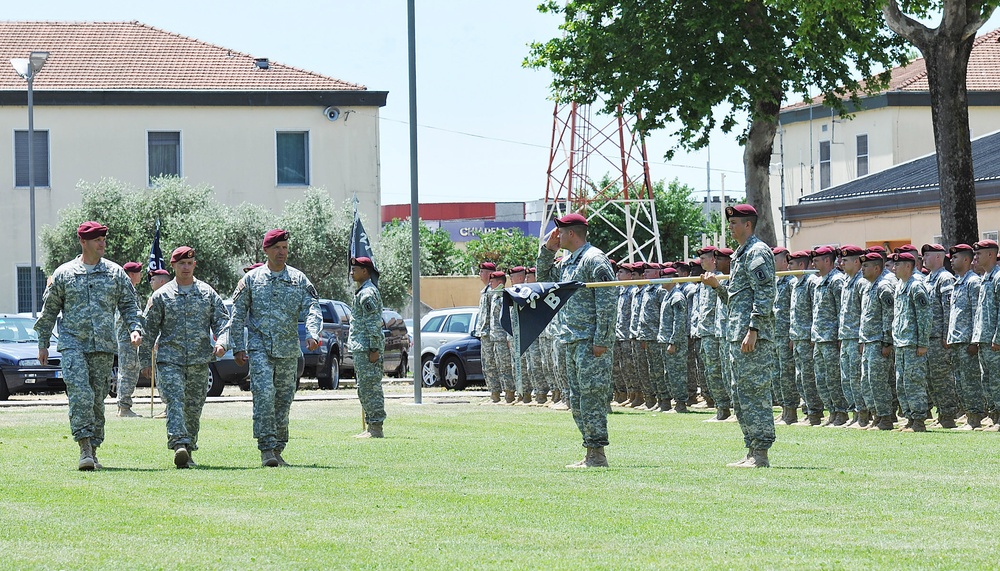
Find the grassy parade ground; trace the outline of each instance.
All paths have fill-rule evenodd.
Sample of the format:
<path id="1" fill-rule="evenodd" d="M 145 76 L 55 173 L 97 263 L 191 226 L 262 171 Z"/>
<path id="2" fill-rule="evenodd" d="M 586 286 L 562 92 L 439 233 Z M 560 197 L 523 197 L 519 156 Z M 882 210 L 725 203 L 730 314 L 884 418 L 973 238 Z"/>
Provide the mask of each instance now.
<path id="1" fill-rule="evenodd" d="M 65 406 L 4 407 L 0 418 L 0 568 L 11 569 L 996 569 L 1000 556 L 994 513 L 1000 502 L 1000 433 L 935 430 L 922 434 L 779 426 L 770 469 L 744 470 L 724 467 L 744 454 L 738 423 L 703 423 L 709 412 L 675 415 L 618 411 L 610 417 L 609 469 L 565 469 L 585 452 L 570 414 L 539 407 L 480 406 L 480 393 L 443 393 L 430 388 L 421 407 L 407 398 L 388 398 L 385 440 L 358 440 L 350 437 L 361 430 L 357 400 L 303 400 L 292 405 L 291 441 L 284 455 L 291 468 L 262 468 L 252 435 L 249 401 L 207 403 L 194 470 L 174 469 L 162 420 L 108 418 L 107 439 L 99 454 L 104 471 L 77 472 L 77 447 L 69 437 Z M 402 397 L 413 389 L 397 386 L 388 391 Z"/>

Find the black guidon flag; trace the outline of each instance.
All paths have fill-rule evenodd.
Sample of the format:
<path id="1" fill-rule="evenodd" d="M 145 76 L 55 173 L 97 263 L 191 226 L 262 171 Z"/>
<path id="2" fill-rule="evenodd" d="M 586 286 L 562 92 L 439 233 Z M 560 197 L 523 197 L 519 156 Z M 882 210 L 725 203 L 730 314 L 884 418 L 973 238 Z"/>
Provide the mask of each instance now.
<path id="1" fill-rule="evenodd" d="M 354 217 L 352 225 L 349 247 L 349 258 L 367 257 L 371 259 L 373 265 L 378 272 L 378 268 L 368 235 L 364 228 L 359 216 L 357 209 L 357 202 L 355 199 L 354 210 Z M 370 278 L 373 284 L 377 286 L 379 275 L 375 272 Z"/>
<path id="2" fill-rule="evenodd" d="M 578 289 L 586 286 L 581 282 L 555 282 L 523 283 L 504 289 L 501 322 L 503 329 L 512 335 L 520 356 L 524 354 L 566 302 Z"/>
<path id="3" fill-rule="evenodd" d="M 160 245 L 160 232 L 159 221 L 157 219 L 155 235 L 151 248 L 148 264 L 148 271 L 151 272 L 157 270 L 165 269 L 165 263 Z"/>

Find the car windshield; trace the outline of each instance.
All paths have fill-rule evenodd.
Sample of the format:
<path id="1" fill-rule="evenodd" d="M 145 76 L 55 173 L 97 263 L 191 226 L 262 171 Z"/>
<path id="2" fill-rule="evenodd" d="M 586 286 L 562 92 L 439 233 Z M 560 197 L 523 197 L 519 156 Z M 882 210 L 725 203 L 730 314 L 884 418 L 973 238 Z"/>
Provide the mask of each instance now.
<path id="1" fill-rule="evenodd" d="M 0 317 L 0 343 L 22 343 L 37 342 L 38 338 L 36 331 L 33 328 L 34 320 L 30 318 L 14 317 Z"/>

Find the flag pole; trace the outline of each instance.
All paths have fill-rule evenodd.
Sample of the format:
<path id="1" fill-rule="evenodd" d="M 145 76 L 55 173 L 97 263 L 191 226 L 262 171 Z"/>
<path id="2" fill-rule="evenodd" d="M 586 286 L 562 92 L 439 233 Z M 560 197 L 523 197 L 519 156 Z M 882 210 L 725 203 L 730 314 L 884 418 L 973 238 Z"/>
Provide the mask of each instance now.
<path id="1" fill-rule="evenodd" d="M 151 355 L 150 382 L 150 417 L 153 419 L 154 415 L 155 381 L 156 371 L 156 355 L 157 349 L 154 342 L 154 345 Z"/>
<path id="2" fill-rule="evenodd" d="M 702 281 L 702 276 L 697 276 L 666 278 L 657 278 L 645 280 L 633 280 L 585 283 L 583 285 L 588 288 L 612 287 L 623 286 L 660 284 L 683 283 L 697 283 Z M 797 270 L 779 271 L 774 274 L 778 277 L 787 276 L 795 276 L 815 274 L 819 271 L 811 268 L 806 270 Z M 720 281 L 724 281 L 730 279 L 730 275 L 721 274 L 714 276 Z"/>

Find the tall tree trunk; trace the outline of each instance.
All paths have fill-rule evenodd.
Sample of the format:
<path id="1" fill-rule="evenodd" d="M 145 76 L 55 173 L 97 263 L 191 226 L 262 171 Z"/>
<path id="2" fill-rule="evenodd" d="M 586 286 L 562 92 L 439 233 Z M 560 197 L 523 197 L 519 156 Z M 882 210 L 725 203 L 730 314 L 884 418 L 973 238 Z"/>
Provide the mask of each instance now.
<path id="1" fill-rule="evenodd" d="M 940 189 L 940 212 L 942 240 L 946 248 L 958 243 L 974 244 L 979 239 L 977 209 L 970 135 L 966 79 L 968 62 L 975 38 L 971 37 L 962 42 L 942 41 L 933 42 L 923 54 L 926 60 L 931 99 L 931 107 Z"/>
<path id="2" fill-rule="evenodd" d="M 758 237 L 772 247 L 777 245 L 775 222 L 772 215 L 769 168 L 773 151 L 773 145 L 777 127 L 777 120 L 780 109 L 781 91 L 779 89 L 772 92 L 773 98 L 765 102 L 759 101 L 755 102 L 749 131 L 745 142 L 744 153 L 745 184 L 748 203 L 754 206 L 758 214 L 756 233 Z"/>

